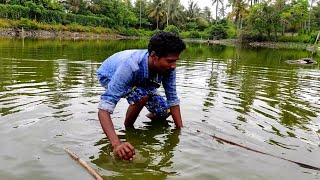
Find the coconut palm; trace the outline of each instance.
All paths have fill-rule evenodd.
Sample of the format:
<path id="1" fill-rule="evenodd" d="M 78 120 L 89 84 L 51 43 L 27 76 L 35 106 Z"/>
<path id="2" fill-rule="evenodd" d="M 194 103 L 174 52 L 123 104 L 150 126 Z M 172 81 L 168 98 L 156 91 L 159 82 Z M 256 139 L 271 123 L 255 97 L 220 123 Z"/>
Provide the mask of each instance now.
<path id="1" fill-rule="evenodd" d="M 92 13 L 96 13 L 100 11 L 101 7 L 100 9 L 100 6 L 91 0 L 90 0 L 88 1 L 87 2 L 87 9 L 89 9 Z"/>
<path id="2" fill-rule="evenodd" d="M 311 17 L 313 6 L 313 4 L 317 1 L 315 0 L 310 0 L 309 3 L 310 8 L 309 6 L 308 20 L 308 31 L 310 32 L 311 21 Z"/>
<path id="3" fill-rule="evenodd" d="M 81 4 L 81 0 L 66 0 L 65 3 L 65 5 L 68 11 L 75 13 L 77 13 L 80 9 Z"/>
<path id="4" fill-rule="evenodd" d="M 223 5 L 223 0 L 212 0 L 212 5 L 216 4 L 216 20 L 218 20 L 219 4 L 219 3 Z"/>
<path id="5" fill-rule="evenodd" d="M 222 18 L 223 20 L 225 17 L 225 10 L 226 10 L 224 6 L 222 4 L 222 6 L 219 10 L 219 14 Z"/>
<path id="6" fill-rule="evenodd" d="M 156 20 L 157 26 L 157 30 L 159 27 L 159 22 L 165 17 L 166 13 L 166 11 L 164 9 L 162 0 L 155 0 L 150 6 L 148 12 L 148 17 L 153 18 Z"/>
<path id="7" fill-rule="evenodd" d="M 202 12 L 203 16 L 203 17 L 206 21 L 211 22 L 212 18 L 212 14 L 210 8 L 207 6 L 205 6 L 203 10 L 203 14 Z"/>
<path id="8" fill-rule="evenodd" d="M 174 23 L 176 26 L 178 22 L 182 22 L 183 18 L 183 14 L 184 8 L 182 4 L 181 5 L 180 0 L 167 0 L 166 3 L 168 8 L 167 13 L 167 25 L 168 27 L 169 23 Z"/>
<path id="9" fill-rule="evenodd" d="M 199 18 L 201 13 L 201 9 L 199 8 L 198 4 L 193 1 L 194 0 L 189 0 L 188 5 L 188 7 L 186 11 L 187 20 L 190 21 L 195 21 Z"/>
<path id="10" fill-rule="evenodd" d="M 232 10 L 229 15 L 230 18 L 234 19 L 234 23 L 237 24 L 237 29 L 241 29 L 242 27 L 242 22 L 243 18 L 248 12 L 247 8 L 248 4 L 245 3 L 244 0 L 229 0 L 229 4 L 232 8 Z"/>

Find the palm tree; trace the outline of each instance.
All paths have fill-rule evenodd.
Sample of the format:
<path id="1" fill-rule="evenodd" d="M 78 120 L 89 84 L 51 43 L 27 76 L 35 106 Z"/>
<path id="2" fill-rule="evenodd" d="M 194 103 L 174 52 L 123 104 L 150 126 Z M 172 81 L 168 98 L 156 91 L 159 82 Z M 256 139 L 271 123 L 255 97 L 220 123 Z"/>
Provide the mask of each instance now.
<path id="1" fill-rule="evenodd" d="M 91 0 L 90 0 L 88 1 L 87 2 L 87 7 L 92 13 L 96 13 L 100 11 L 100 9 L 101 9 L 99 5 L 95 3 Z"/>
<path id="2" fill-rule="evenodd" d="M 313 7 L 312 6 L 315 1 L 316 3 L 316 0 L 310 0 L 310 8 L 308 16 L 308 29 L 309 33 L 310 31 L 311 22 L 310 24 L 311 21 L 311 16 Z"/>
<path id="3" fill-rule="evenodd" d="M 229 3 L 232 7 L 232 10 L 230 14 L 228 15 L 232 18 L 234 18 L 235 25 L 236 23 L 237 25 L 237 29 L 241 29 L 242 27 L 242 22 L 243 18 L 247 13 L 249 11 L 245 8 L 247 8 L 247 4 L 243 1 L 245 0 L 230 0 Z"/>
<path id="4" fill-rule="evenodd" d="M 220 2 L 223 6 L 223 0 L 212 0 L 212 5 L 216 4 L 216 20 L 218 20 L 218 14 L 219 8 L 219 4 Z"/>
<path id="5" fill-rule="evenodd" d="M 286 0 L 276 0 L 274 6 L 275 10 L 276 10 L 280 17 L 279 22 L 282 27 L 282 35 L 284 35 L 285 27 L 285 26 L 290 24 L 290 23 L 285 13 L 282 12 L 284 12 Z"/>
<path id="6" fill-rule="evenodd" d="M 203 12 L 203 17 L 206 21 L 211 22 L 212 18 L 212 16 L 210 8 L 207 6 L 205 6 Z"/>
<path id="7" fill-rule="evenodd" d="M 199 8 L 198 4 L 193 1 L 194 0 L 189 0 L 188 4 L 188 8 L 186 12 L 187 18 L 190 21 L 196 21 L 200 16 L 201 9 Z"/>
<path id="8" fill-rule="evenodd" d="M 162 0 L 155 0 L 151 5 L 149 8 L 148 13 L 149 11 L 149 13 L 148 17 L 153 18 L 156 20 L 157 26 L 157 30 L 159 27 L 159 22 L 163 19 L 166 12 L 165 11 L 163 8 L 163 4 Z"/>
<path id="9" fill-rule="evenodd" d="M 171 0 L 167 0 L 166 2 L 167 6 L 167 10 L 166 14 L 167 18 L 166 17 L 167 21 L 167 27 L 169 25 L 169 21 L 170 11 Z"/>
<path id="10" fill-rule="evenodd" d="M 77 13 L 80 9 L 81 4 L 81 0 L 66 0 L 65 3 L 65 5 L 68 11 L 75 13 Z"/>
<path id="11" fill-rule="evenodd" d="M 222 18 L 223 20 L 225 17 L 225 10 L 226 10 L 223 4 L 222 5 L 222 6 L 219 10 L 219 14 Z"/>
<path id="12" fill-rule="evenodd" d="M 183 6 L 180 2 L 180 0 L 168 0 L 167 3 L 168 3 L 167 20 L 167 26 L 168 26 L 170 22 L 175 24 L 176 26 L 178 22 L 182 22 L 183 16 L 184 7 Z M 170 8 L 170 7 L 174 7 L 175 8 Z"/>

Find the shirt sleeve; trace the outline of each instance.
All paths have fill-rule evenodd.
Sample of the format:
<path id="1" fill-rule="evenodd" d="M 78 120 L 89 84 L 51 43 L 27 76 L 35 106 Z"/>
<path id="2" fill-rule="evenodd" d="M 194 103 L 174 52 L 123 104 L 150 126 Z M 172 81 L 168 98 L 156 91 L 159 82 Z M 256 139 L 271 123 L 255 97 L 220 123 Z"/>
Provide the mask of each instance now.
<path id="1" fill-rule="evenodd" d="M 172 71 L 167 75 L 163 76 L 162 82 L 165 92 L 168 104 L 170 107 L 175 106 L 180 104 L 180 100 L 177 95 L 176 88 L 176 70 L 173 71 Z"/>
<path id="2" fill-rule="evenodd" d="M 108 84 L 106 91 L 101 95 L 99 106 L 98 108 L 104 110 L 108 111 L 109 113 L 113 113 L 114 110 L 116 105 L 122 96 L 126 93 L 128 85 L 129 85 L 133 78 L 133 71 L 130 65 L 126 63 L 124 63 L 118 67 Z"/>

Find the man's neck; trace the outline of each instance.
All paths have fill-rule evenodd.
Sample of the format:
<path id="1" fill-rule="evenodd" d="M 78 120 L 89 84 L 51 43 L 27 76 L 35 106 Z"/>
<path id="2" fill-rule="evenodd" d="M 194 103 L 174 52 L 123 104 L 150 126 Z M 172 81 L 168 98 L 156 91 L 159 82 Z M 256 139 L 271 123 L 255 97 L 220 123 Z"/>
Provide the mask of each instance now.
<path id="1" fill-rule="evenodd" d="M 149 55 L 148 62 L 148 66 L 149 78 L 151 78 L 155 77 L 158 73 L 155 67 L 154 62 L 150 56 Z"/>

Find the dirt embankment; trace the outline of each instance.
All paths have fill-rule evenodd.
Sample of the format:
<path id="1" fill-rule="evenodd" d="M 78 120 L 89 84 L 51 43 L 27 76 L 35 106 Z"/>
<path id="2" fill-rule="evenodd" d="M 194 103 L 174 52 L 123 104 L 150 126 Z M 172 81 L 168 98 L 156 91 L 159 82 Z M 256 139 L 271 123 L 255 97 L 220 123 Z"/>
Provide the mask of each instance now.
<path id="1" fill-rule="evenodd" d="M 51 39 L 124 39 L 127 37 L 115 34 L 107 34 L 101 33 L 103 34 L 97 34 L 86 32 L 80 32 L 60 31 L 56 31 L 36 30 L 28 30 L 28 31 L 20 29 L 1 29 L 0 32 L 0 36 L 5 37 L 15 37 L 22 38 L 26 37 L 30 38 Z"/>

